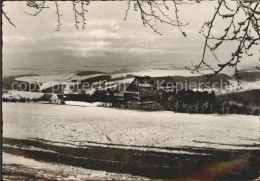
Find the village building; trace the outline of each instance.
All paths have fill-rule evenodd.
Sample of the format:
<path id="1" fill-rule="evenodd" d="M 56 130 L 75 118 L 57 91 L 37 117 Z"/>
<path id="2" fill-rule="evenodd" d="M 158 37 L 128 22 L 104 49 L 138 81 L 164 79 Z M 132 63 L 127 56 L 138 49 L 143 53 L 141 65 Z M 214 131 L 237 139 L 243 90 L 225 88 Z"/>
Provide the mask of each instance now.
<path id="1" fill-rule="evenodd" d="M 44 93 L 42 97 L 41 97 L 39 102 L 44 103 L 59 104 L 61 103 L 61 101 L 57 95 L 58 94 L 51 94 L 45 93 L 45 95 Z"/>
<path id="2" fill-rule="evenodd" d="M 127 88 L 126 90 L 128 91 L 132 91 L 149 90 L 170 90 L 175 88 L 176 84 L 172 77 L 168 76 L 163 77 L 159 77 L 141 76 L 135 76 L 134 80 L 132 82 Z"/>
<path id="3" fill-rule="evenodd" d="M 173 79 L 173 78 L 168 76 L 164 77 L 160 77 L 140 76 L 135 76 L 134 80 L 131 83 L 127 88 L 124 94 L 125 100 L 126 102 L 131 101 L 142 101 L 140 102 L 149 101 L 153 101 L 155 98 L 155 96 L 160 95 L 162 91 L 174 91 L 175 86 L 176 88 L 176 83 Z"/>

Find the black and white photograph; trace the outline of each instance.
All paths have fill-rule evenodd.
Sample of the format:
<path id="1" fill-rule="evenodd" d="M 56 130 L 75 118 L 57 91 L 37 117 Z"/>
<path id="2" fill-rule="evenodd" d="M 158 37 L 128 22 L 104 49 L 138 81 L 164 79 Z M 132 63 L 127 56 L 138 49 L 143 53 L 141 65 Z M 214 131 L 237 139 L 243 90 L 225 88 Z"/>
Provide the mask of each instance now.
<path id="1" fill-rule="evenodd" d="M 38 181 L 134 180 L 201 181 L 260 181 L 260 2 L 256 0 L 162 0 L 139 0 L 107 1 L 84 0 L 66 1 L 2 1 L 2 117 L 2 181 Z"/>

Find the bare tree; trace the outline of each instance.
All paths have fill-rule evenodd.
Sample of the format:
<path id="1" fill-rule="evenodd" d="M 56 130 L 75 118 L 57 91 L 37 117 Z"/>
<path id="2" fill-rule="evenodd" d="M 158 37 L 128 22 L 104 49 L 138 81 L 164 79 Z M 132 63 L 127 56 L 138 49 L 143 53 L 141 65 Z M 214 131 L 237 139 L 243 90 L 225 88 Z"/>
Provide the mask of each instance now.
<path id="1" fill-rule="evenodd" d="M 167 24 L 171 26 L 176 26 L 185 37 L 187 36 L 185 32 L 180 28 L 184 26 L 188 25 L 188 23 L 184 24 L 180 21 L 178 5 L 184 3 L 181 1 L 176 1 L 174 0 L 172 1 L 174 6 L 175 18 L 171 17 L 169 12 L 170 8 L 169 5 L 167 5 L 165 1 L 156 1 L 150 0 L 146 1 L 142 1 L 136 0 L 138 1 L 133 1 L 129 0 L 128 2 L 128 6 L 126 12 L 125 21 L 127 18 L 127 16 L 132 4 L 132 6 L 135 11 L 139 11 L 142 22 L 144 26 L 149 26 L 152 30 L 160 35 L 162 35 L 158 30 L 157 26 L 158 22 L 163 24 Z"/>
<path id="2" fill-rule="evenodd" d="M 228 67 L 234 67 L 236 77 L 239 83 L 240 78 L 239 75 L 238 65 L 241 60 L 242 56 L 252 56 L 253 54 L 251 51 L 253 46 L 259 46 L 260 40 L 260 21 L 259 0 L 235 0 L 233 1 L 219 0 L 212 18 L 204 23 L 200 32 L 205 39 L 202 57 L 199 63 L 186 68 L 192 71 L 192 73 L 200 73 L 205 75 L 208 79 L 220 73 L 224 69 Z M 132 8 L 136 11 L 140 13 L 140 17 L 143 25 L 152 29 L 156 33 L 160 35 L 162 34 L 158 29 L 157 25 L 160 23 L 169 25 L 169 26 L 178 28 L 182 35 L 186 37 L 187 36 L 183 28 L 189 23 L 182 23 L 180 19 L 179 10 L 180 5 L 185 4 L 200 3 L 200 0 L 192 1 L 175 0 L 169 1 L 158 1 L 148 0 L 144 1 L 136 0 L 129 0 L 127 3 L 127 7 L 125 17 L 126 21 L 129 12 Z M 87 7 L 91 1 L 87 0 L 78 0 L 76 1 L 72 1 L 72 9 L 74 13 L 75 26 L 78 30 L 80 26 L 85 30 Z M 230 58 L 221 62 L 216 50 L 228 42 L 236 42 L 237 46 L 235 50 L 230 52 Z M 36 17 L 44 9 L 49 7 L 45 5 L 45 1 L 27 1 L 27 6 L 34 9 L 34 13 L 25 13 Z M 212 30 L 217 24 L 217 19 L 221 19 L 224 21 L 228 21 L 227 25 L 223 30 L 223 35 L 214 35 Z M 57 20 L 57 31 L 59 31 L 62 25 L 61 20 L 61 14 L 58 1 L 48 3 L 55 3 Z M 216 63 L 212 65 L 208 63 L 207 56 L 206 56 L 209 52 L 214 56 Z M 15 26 L 5 11 L 1 11 L 11 25 Z M 212 74 L 204 74 L 203 72 L 204 68 L 212 70 Z M 243 19 L 239 19 L 239 13 L 244 13 Z M 173 8 L 174 14 L 171 14 L 170 8 Z M 236 6 L 231 6 L 232 2 Z M 260 70 L 260 66 L 256 68 Z"/>
<path id="3" fill-rule="evenodd" d="M 211 20 L 206 22 L 203 26 L 200 32 L 205 38 L 205 42 L 203 51 L 202 58 L 199 64 L 193 66 L 193 68 L 189 68 L 192 72 L 203 73 L 201 70 L 205 68 L 211 69 L 213 73 L 209 75 L 208 74 L 204 74 L 208 79 L 220 73 L 224 68 L 228 67 L 232 67 L 235 69 L 235 73 L 238 83 L 240 82 L 239 72 L 237 64 L 241 61 L 242 56 L 251 56 L 254 54 L 249 52 L 253 46 L 259 46 L 260 36 L 260 19 L 259 2 L 248 1 L 244 1 L 236 0 L 235 8 L 231 8 L 229 4 L 225 0 L 221 0 L 218 2 L 218 6 Z M 222 64 L 219 59 L 215 52 L 224 42 L 237 42 L 237 46 L 235 50 L 231 52 L 230 59 L 226 60 Z M 224 20 L 224 19 L 228 19 L 229 21 L 223 31 L 224 33 L 219 36 L 215 36 L 212 30 L 216 22 L 217 17 L 219 17 Z M 217 68 L 215 68 L 211 65 L 207 63 L 206 58 L 206 53 L 209 52 L 213 54 L 217 62 Z M 241 21 L 238 17 L 238 13 L 242 11 L 245 15 Z"/>
<path id="4" fill-rule="evenodd" d="M 78 0 L 74 1 L 70 1 L 72 2 L 72 8 L 74 13 L 75 25 L 78 30 L 80 24 L 82 24 L 82 29 L 85 29 L 86 21 L 87 6 L 89 5 L 90 1 L 88 0 Z M 46 6 L 46 1 L 26 1 L 26 5 L 31 8 L 33 12 L 25 12 L 27 15 L 36 16 L 40 14 L 43 10 L 44 9 L 49 8 L 49 6 Z M 56 31 L 60 31 L 62 25 L 61 21 L 61 17 L 62 15 L 60 11 L 60 6 L 58 1 L 48 2 L 50 3 L 54 3 L 55 5 L 56 11 L 55 13 L 57 17 L 57 27 Z M 6 12 L 4 11 L 2 11 L 2 13 L 6 18 L 9 22 L 11 24 L 14 26 L 15 26 L 12 22 L 10 18 L 8 17 Z M 2 3 L 2 8 L 4 5 L 4 3 Z"/>

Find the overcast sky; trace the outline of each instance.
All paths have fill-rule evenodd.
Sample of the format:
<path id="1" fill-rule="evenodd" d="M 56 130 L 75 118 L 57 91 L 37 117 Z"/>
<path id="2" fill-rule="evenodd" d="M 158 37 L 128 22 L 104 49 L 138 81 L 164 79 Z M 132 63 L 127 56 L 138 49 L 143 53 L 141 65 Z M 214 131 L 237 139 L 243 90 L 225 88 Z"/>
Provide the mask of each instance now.
<path id="1" fill-rule="evenodd" d="M 59 2 L 62 15 L 61 20 L 62 22 L 61 31 L 56 32 L 57 19 L 55 12 L 54 2 L 46 2 L 49 8 L 42 11 L 42 13 L 35 17 L 27 15 L 23 12 L 34 12 L 26 6 L 26 2 L 4 2 L 4 9 L 12 20 L 16 27 L 11 26 L 3 17 L 3 67 L 4 73 L 14 69 L 15 71 L 21 69 L 29 71 L 34 70 L 54 70 L 59 69 L 65 70 L 98 69 L 109 72 L 117 68 L 125 66 L 131 68 L 137 67 L 142 69 L 151 68 L 166 68 L 183 67 L 191 64 L 191 61 L 198 63 L 201 58 L 205 39 L 198 33 L 204 22 L 213 16 L 216 2 L 203 2 L 199 4 L 187 5 L 180 6 L 180 17 L 182 22 L 190 24 L 182 29 L 187 33 L 187 38 L 183 37 L 176 27 L 172 27 L 168 25 L 159 25 L 158 29 L 164 35 L 160 36 L 147 27 L 143 27 L 140 17 L 140 13 L 131 9 L 129 13 L 127 21 L 124 21 L 125 13 L 127 6 L 127 2 L 111 2 L 99 1 L 90 3 L 86 17 L 87 23 L 85 30 L 78 30 L 75 28 L 74 15 L 72 9 L 72 2 Z M 246 59 L 240 65 L 244 67 L 258 64 L 259 51 L 255 48 L 254 56 Z M 223 60 L 227 59 L 230 55 L 234 45 L 231 44 L 226 46 L 218 52 Z M 225 22 L 217 25 L 214 30 L 215 33 L 221 33 L 226 25 Z M 213 58 L 209 56 L 208 60 L 212 62 Z M 170 10 L 169 14 L 175 13 Z M 174 4 L 169 4 L 171 8 Z"/>

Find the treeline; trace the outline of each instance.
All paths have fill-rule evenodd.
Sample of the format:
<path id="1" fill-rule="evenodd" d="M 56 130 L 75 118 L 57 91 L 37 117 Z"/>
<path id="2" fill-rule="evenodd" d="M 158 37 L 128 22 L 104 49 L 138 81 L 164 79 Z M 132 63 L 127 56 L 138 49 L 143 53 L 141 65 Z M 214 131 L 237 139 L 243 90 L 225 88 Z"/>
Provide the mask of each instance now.
<path id="1" fill-rule="evenodd" d="M 244 104 L 235 104 L 235 103 L 223 100 L 221 101 L 217 101 L 214 91 L 210 92 L 204 91 L 180 90 L 176 92 L 156 91 L 152 94 L 146 94 L 145 96 L 137 98 L 138 97 L 133 97 L 127 100 L 124 96 L 118 99 L 117 92 L 108 90 L 109 91 L 101 90 L 96 90 L 93 94 L 89 95 L 85 94 L 68 94 L 63 97 L 65 98 L 59 98 L 63 102 L 67 100 L 77 101 L 92 102 L 104 102 L 103 106 L 125 109 L 130 109 L 148 111 L 170 111 L 183 113 L 198 114 L 238 114 L 255 115 L 259 115 L 259 106 L 251 106 Z M 2 96 L 2 102 L 36 102 L 43 101 L 43 98 L 27 98 L 15 96 L 7 98 Z"/>
<path id="2" fill-rule="evenodd" d="M 126 109 L 132 109 L 148 111 L 171 111 L 184 113 L 197 114 L 238 114 L 255 115 L 259 115 L 259 108 L 246 105 L 241 105 L 233 103 L 226 101 L 221 102 L 217 101 L 214 91 L 210 92 L 204 91 L 181 90 L 177 92 L 169 92 L 163 91 L 157 92 L 152 96 L 148 96 L 139 100 L 133 99 L 129 101 L 118 101 L 114 95 L 114 92 L 97 91 L 91 96 L 90 100 L 94 102 L 96 101 L 100 102 L 104 102 L 108 107 L 112 107 Z"/>
<path id="3" fill-rule="evenodd" d="M 2 97 L 2 101 L 5 102 L 38 102 L 42 100 L 39 98 L 32 98 L 18 97 L 9 98 L 5 97 Z"/>
<path id="4" fill-rule="evenodd" d="M 177 92 L 172 92 L 166 93 L 168 92 L 162 92 L 162 96 L 159 100 L 164 110 L 168 110 L 177 112 L 188 113 L 194 113 L 209 114 L 217 112 L 217 104 L 214 92 L 210 93 L 206 91 L 202 92 L 197 91 L 197 92 L 190 90 L 182 90 Z"/>

